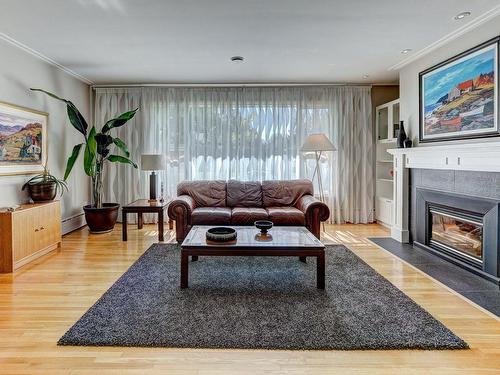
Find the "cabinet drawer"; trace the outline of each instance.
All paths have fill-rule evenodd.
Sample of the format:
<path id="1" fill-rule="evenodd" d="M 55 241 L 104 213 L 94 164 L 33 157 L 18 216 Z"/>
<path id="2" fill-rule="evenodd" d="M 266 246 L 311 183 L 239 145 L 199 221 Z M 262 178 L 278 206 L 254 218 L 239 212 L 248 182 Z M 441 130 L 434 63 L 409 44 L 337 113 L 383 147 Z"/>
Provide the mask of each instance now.
<path id="1" fill-rule="evenodd" d="M 392 219 L 392 209 L 393 205 L 392 200 L 378 197 L 376 201 L 376 219 L 388 225 L 392 225 L 393 220 Z"/>

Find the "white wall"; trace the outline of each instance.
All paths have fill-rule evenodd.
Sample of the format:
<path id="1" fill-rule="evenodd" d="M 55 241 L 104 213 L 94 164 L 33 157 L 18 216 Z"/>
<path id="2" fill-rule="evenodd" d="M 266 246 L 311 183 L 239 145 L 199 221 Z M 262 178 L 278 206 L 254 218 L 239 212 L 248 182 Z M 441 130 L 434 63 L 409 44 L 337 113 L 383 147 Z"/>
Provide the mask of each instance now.
<path id="1" fill-rule="evenodd" d="M 478 27 L 426 55 L 401 69 L 400 74 L 401 119 L 405 121 L 405 128 L 414 142 L 418 143 L 419 115 L 419 72 L 420 72 L 447 59 L 478 45 L 490 39 L 500 35 L 500 17 L 499 15 Z M 498 139 L 489 138 L 484 138 L 479 140 L 455 141 L 454 142 L 478 142 L 498 141 Z M 434 142 L 431 144 L 425 144 L 430 146 L 440 144 L 443 142 Z M 444 143 L 450 143 L 449 141 Z"/>
<path id="2" fill-rule="evenodd" d="M 52 65 L 0 39 L 0 101 L 35 109 L 49 113 L 48 128 L 48 166 L 52 174 L 63 178 L 66 161 L 75 143 L 82 141 L 81 135 L 68 123 L 65 104 L 52 99 L 41 93 L 30 92 L 29 87 L 35 87 L 42 88 L 69 99 L 78 107 L 87 120 L 89 120 L 89 86 Z M 89 186 L 88 181 L 80 165 L 76 165 L 69 180 L 69 192 L 61 198 L 63 219 L 82 213 L 82 206 L 88 202 L 89 194 Z M 0 176 L 0 207 L 23 203 L 28 200 L 27 194 L 21 191 L 22 184 L 31 176 Z"/>

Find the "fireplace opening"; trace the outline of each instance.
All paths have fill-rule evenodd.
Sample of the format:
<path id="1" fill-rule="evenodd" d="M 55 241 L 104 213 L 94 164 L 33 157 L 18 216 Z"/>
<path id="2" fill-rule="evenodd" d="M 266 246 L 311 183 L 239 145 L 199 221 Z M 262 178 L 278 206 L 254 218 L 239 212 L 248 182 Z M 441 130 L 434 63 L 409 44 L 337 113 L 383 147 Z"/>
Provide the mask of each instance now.
<path id="1" fill-rule="evenodd" d="M 433 253 L 444 259 L 500 285 L 500 200 L 462 195 L 440 191 L 417 188 L 415 192 L 415 203 L 413 207 L 415 223 L 413 246 Z"/>
<path id="2" fill-rule="evenodd" d="M 462 214 L 455 211 L 451 212 L 441 208 L 429 207 L 430 228 L 429 233 L 428 245 L 438 250 L 446 252 L 453 256 L 458 257 L 474 266 L 481 268 L 483 263 L 483 227 L 482 218 L 478 217 L 474 215 Z"/>

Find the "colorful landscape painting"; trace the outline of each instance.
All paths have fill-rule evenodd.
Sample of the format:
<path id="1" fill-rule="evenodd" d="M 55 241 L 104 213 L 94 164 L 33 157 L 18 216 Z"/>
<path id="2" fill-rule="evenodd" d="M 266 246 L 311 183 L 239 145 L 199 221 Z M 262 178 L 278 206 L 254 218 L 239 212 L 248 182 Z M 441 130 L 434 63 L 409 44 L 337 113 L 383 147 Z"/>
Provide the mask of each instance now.
<path id="1" fill-rule="evenodd" d="M 46 149 L 45 145 L 46 141 L 45 137 L 46 133 L 47 115 L 42 113 L 23 108 L 10 105 L 4 103 L 0 103 L 0 174 L 21 173 L 29 173 L 39 171 L 44 165 Z"/>
<path id="2" fill-rule="evenodd" d="M 439 140 L 478 137 L 489 135 L 498 135 L 498 95 L 497 91 L 498 67 L 498 40 L 486 46 L 474 50 L 461 57 L 452 59 L 448 62 L 420 74 L 421 95 L 420 142 Z"/>

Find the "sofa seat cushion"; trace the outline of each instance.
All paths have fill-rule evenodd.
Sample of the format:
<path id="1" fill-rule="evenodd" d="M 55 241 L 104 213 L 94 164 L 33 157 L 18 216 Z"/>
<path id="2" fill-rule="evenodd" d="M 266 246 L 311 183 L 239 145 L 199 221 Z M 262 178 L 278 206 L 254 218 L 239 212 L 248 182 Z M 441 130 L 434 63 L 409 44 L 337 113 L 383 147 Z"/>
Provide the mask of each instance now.
<path id="1" fill-rule="evenodd" d="M 268 214 L 266 210 L 262 208 L 254 207 L 236 207 L 232 209 L 232 214 L 231 223 L 234 225 L 253 225 L 255 221 L 260 220 L 268 220 Z"/>
<path id="2" fill-rule="evenodd" d="M 268 207 L 266 209 L 268 213 L 270 221 L 277 225 L 292 225 L 301 226 L 305 225 L 305 217 L 303 212 L 294 207 Z"/>
<path id="3" fill-rule="evenodd" d="M 194 209 L 191 216 L 191 225 L 229 225 L 231 222 L 231 209 L 224 207 L 200 207 Z"/>

